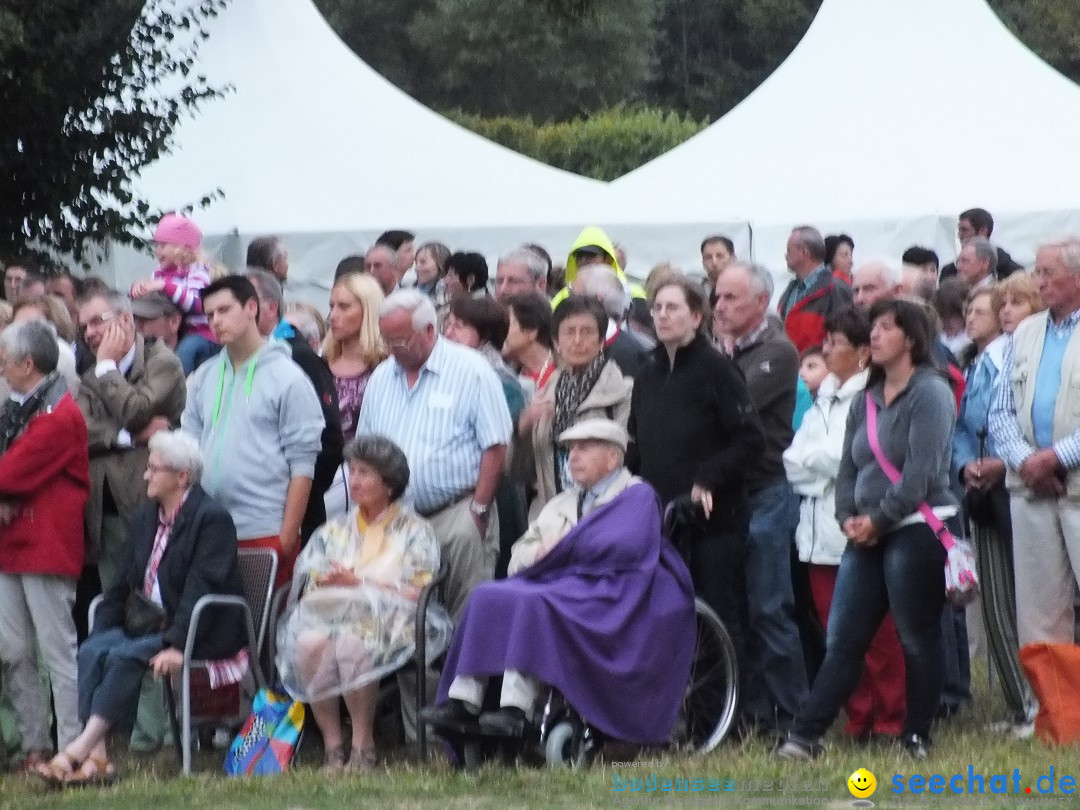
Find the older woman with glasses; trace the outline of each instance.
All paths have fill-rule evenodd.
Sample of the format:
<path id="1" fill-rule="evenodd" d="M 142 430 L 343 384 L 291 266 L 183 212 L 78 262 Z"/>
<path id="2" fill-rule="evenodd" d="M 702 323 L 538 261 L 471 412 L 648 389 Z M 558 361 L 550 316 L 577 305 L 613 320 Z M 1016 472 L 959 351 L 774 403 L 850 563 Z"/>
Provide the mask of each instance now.
<path id="1" fill-rule="evenodd" d="M 106 750 L 107 732 L 133 719 L 146 669 L 161 678 L 180 671 L 192 612 L 197 601 L 206 594 L 243 596 L 237 568 L 237 537 L 231 516 L 198 485 L 203 465 L 196 440 L 178 431 L 160 431 L 149 440 L 149 459 L 145 474 L 148 500 L 132 517 L 129 534 L 130 549 L 126 569 L 107 591 L 96 614 L 94 627 L 78 653 L 78 703 L 82 732 L 37 772 L 48 782 L 63 785 L 100 784 L 114 780 L 117 774 Z M 209 674 L 212 688 L 238 680 L 247 665 L 242 614 L 233 608 L 209 608 L 202 616 L 194 649 L 196 658 L 216 661 Z"/>
<path id="2" fill-rule="evenodd" d="M 416 606 L 420 591 L 440 568 L 440 548 L 430 525 L 398 501 L 408 484 L 410 473 L 406 456 L 392 441 L 380 436 L 360 435 L 347 446 L 344 454 L 349 466 L 349 487 L 354 506 L 345 516 L 331 520 L 316 532 L 296 562 L 288 610 L 278 632 L 278 666 L 285 688 L 294 698 L 310 703 L 325 746 L 324 768 L 329 771 L 369 771 L 375 764 L 373 725 L 379 680 L 404 665 L 414 655 Z M 450 618 L 439 608 L 429 611 L 428 637 L 433 644 L 450 639 Z M 344 700 L 352 721 L 351 751 L 346 761 L 340 713 L 340 701 Z"/>

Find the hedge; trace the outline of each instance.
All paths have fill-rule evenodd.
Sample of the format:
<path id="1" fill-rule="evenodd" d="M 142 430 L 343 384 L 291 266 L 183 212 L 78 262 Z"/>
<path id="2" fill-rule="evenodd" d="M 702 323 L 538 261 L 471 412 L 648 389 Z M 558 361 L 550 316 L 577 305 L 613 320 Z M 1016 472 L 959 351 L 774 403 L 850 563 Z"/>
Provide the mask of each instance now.
<path id="1" fill-rule="evenodd" d="M 677 113 L 654 108 L 627 108 L 617 107 L 569 121 L 537 124 L 529 118 L 498 117 L 487 118 L 458 111 L 443 112 L 446 117 L 486 138 L 553 166 L 586 176 L 608 181 L 616 179 L 683 142 L 708 125 L 708 119 L 698 121 L 688 116 L 682 117 Z"/>

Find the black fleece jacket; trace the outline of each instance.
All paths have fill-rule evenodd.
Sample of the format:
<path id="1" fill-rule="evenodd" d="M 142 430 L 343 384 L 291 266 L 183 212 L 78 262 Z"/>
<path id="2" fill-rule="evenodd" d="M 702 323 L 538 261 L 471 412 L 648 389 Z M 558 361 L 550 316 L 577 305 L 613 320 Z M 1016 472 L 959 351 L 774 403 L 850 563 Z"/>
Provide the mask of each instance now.
<path id="1" fill-rule="evenodd" d="M 712 491 L 716 511 L 721 512 L 723 504 L 734 506 L 744 501 L 744 474 L 764 448 L 764 434 L 741 371 L 732 360 L 715 350 L 704 336 L 698 335 L 691 343 L 676 352 L 673 366 L 663 345 L 650 352 L 649 361 L 639 372 L 634 384 L 628 428 L 634 449 L 630 462 L 657 491 L 665 505 L 679 495 L 688 494 L 695 483 Z"/>

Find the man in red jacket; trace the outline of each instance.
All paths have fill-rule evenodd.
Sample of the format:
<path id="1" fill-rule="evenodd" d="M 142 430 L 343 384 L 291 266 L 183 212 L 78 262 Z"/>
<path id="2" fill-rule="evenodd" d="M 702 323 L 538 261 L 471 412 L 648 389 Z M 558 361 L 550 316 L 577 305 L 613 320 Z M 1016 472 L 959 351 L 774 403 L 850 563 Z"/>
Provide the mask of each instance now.
<path id="1" fill-rule="evenodd" d="M 89 491 L 88 436 L 84 418 L 57 372 L 58 348 L 54 329 L 42 321 L 33 320 L 10 325 L 0 336 L 0 370 L 13 392 L 0 411 L 0 655 L 27 756 L 27 767 L 46 760 L 52 748 L 36 663 L 38 651 L 47 669 L 52 688 L 59 749 L 78 736 L 76 632 L 72 616 L 76 582 L 82 570 L 84 550 L 83 514 Z"/>

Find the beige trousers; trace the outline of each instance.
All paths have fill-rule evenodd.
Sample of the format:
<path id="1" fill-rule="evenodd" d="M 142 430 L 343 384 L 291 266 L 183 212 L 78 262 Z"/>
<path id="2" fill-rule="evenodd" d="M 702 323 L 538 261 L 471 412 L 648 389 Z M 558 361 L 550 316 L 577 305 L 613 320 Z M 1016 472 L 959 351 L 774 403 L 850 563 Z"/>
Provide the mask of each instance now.
<path id="1" fill-rule="evenodd" d="M 1013 495 L 1010 499 L 1013 536 L 1018 638 L 1020 646 L 1035 642 L 1058 643 L 1075 643 L 1074 609 L 1080 565 L 1080 502 L 1063 499 L 1045 499 L 1031 500 L 1021 495 Z"/>

